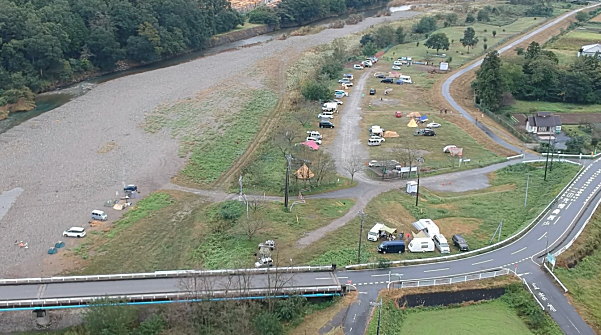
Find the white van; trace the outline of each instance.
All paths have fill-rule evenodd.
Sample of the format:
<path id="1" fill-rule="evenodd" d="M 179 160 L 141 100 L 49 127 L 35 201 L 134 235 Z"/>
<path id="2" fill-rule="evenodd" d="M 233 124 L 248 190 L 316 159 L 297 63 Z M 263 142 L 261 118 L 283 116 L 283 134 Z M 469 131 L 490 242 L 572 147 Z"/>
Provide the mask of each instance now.
<path id="1" fill-rule="evenodd" d="M 403 83 L 412 84 L 412 78 L 409 76 L 404 75 L 400 75 L 398 79 L 398 81 L 402 82 Z"/>
<path id="2" fill-rule="evenodd" d="M 368 233 L 367 239 L 370 241 L 374 241 L 375 242 L 379 240 L 380 234 L 380 230 L 381 232 L 384 227 L 384 224 L 380 223 L 376 223 Z"/>
<path id="3" fill-rule="evenodd" d="M 107 214 L 103 211 L 99 210 L 93 210 L 91 214 L 91 218 L 94 220 L 106 221 L 108 218 Z"/>
<path id="4" fill-rule="evenodd" d="M 450 248 L 445 237 L 441 234 L 436 234 L 438 235 L 434 235 L 433 240 L 434 243 L 441 253 L 450 253 Z"/>

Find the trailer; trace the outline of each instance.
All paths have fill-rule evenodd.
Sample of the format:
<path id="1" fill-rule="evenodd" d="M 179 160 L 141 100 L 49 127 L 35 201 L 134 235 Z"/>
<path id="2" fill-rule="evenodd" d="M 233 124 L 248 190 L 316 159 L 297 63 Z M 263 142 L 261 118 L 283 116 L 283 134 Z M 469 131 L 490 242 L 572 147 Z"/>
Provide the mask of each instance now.
<path id="1" fill-rule="evenodd" d="M 435 246 L 433 240 L 429 237 L 422 231 L 417 233 L 413 233 L 413 239 L 409 243 L 408 248 L 410 252 L 431 252 L 435 250 Z"/>

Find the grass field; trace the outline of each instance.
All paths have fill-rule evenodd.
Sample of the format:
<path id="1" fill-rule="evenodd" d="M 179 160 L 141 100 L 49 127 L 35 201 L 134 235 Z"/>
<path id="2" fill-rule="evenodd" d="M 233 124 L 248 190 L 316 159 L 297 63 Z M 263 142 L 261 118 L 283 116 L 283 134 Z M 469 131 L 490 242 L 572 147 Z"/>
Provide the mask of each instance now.
<path id="1" fill-rule="evenodd" d="M 407 127 L 408 117 L 396 118 L 392 112 L 386 111 L 382 112 L 365 112 L 361 127 L 368 130 L 371 125 L 379 125 L 388 130 L 396 131 L 401 137 L 395 138 L 389 138 L 380 146 L 373 146 L 368 148 L 371 159 L 396 159 L 402 163 L 398 153 L 398 148 L 412 148 L 419 151 L 420 156 L 424 158 L 423 171 L 444 169 L 448 172 L 453 171 L 459 167 L 458 157 L 452 157 L 447 153 L 443 153 L 443 147 L 452 144 L 464 149 L 463 154 L 463 159 L 471 159 L 470 165 L 464 165 L 463 168 L 472 168 L 476 165 L 487 165 L 499 161 L 500 157 L 485 149 L 471 137 L 454 124 L 436 116 L 439 113 L 428 113 L 429 122 L 438 122 L 443 126 L 436 129 L 436 136 L 413 136 L 416 129 Z M 364 132 L 362 142 L 367 144 L 368 133 Z M 424 124 L 419 127 L 424 129 Z M 404 115 L 409 111 L 405 110 Z"/>
<path id="2" fill-rule="evenodd" d="M 598 209 L 584 231 L 574 245 L 563 254 L 558 257 L 558 263 L 560 266 L 556 267 L 555 273 L 566 286 L 569 291 L 569 296 L 579 312 L 589 324 L 595 329 L 597 333 L 601 333 L 601 292 L 599 289 L 599 278 L 601 275 L 601 252 L 599 248 L 601 239 L 601 213 Z M 577 261 L 577 264 L 571 268 L 564 267 L 563 263 L 573 263 Z"/>
<path id="3" fill-rule="evenodd" d="M 376 247 L 379 243 L 366 241 L 365 237 L 370 228 L 377 222 L 381 222 L 402 232 L 407 233 L 413 230 L 411 223 L 420 218 L 432 218 L 447 238 L 454 234 L 463 234 L 472 249 L 483 247 L 489 244 L 489 240 L 501 221 L 503 222 L 503 239 L 516 232 L 531 221 L 565 185 L 579 168 L 570 164 L 562 164 L 560 169 L 555 163 L 553 171 L 548 174 L 548 182 L 542 182 L 544 170 L 540 164 L 536 167 L 514 166 L 499 171 L 491 175 L 491 186 L 483 190 L 461 193 L 440 193 L 421 188 L 419 206 L 415 207 L 415 198 L 407 195 L 401 191 L 392 191 L 381 195 L 370 202 L 365 210 L 367 214 L 363 228 L 363 245 L 360 262 L 435 257 L 439 253 L 381 255 L 376 252 Z M 329 234 L 324 238 L 311 245 L 311 249 L 304 252 L 299 260 L 313 264 L 332 264 L 344 265 L 357 263 L 357 250 L 359 241 L 360 219 L 355 219 L 343 227 Z M 530 173 L 528 200 L 528 207 L 524 208 L 524 195 L 527 173 Z M 451 246 L 452 254 L 459 251 Z"/>
<path id="4" fill-rule="evenodd" d="M 454 333 L 469 334 L 563 334 L 548 314 L 541 310 L 529 292 L 525 289 L 521 283 L 512 282 L 510 278 L 500 278 L 490 281 L 485 280 L 447 286 L 418 288 L 414 289 L 395 290 L 380 293 L 384 303 L 381 313 L 380 334 L 405 334 L 417 331 L 424 334 Z M 415 294 L 477 288 L 483 289 L 492 288 L 505 288 L 505 294 L 496 299 L 474 303 L 469 302 L 447 306 L 443 306 L 408 308 L 399 308 L 395 300 L 406 294 Z M 377 311 L 373 311 L 366 334 L 375 335 L 377 330 Z"/>
<path id="5" fill-rule="evenodd" d="M 458 67 L 480 55 L 495 48 L 495 46 L 504 41 L 508 38 L 533 26 L 541 23 L 543 19 L 530 17 L 522 17 L 507 25 L 500 26 L 478 23 L 471 25 L 474 29 L 479 40 L 477 45 L 467 53 L 468 49 L 461 45 L 460 41 L 467 26 L 455 26 L 440 29 L 432 33 L 445 33 L 451 43 L 448 51 L 440 50 L 439 53 L 444 53 L 452 58 L 451 67 Z M 423 44 L 427 39 L 422 39 L 417 46 L 416 42 L 402 44 L 395 46 L 386 52 L 382 59 L 397 58 L 403 56 L 408 56 L 418 61 L 429 59 L 437 63 L 445 58 L 436 58 L 432 56 L 436 53 L 436 50 L 426 48 Z M 488 49 L 484 50 L 484 44 L 487 44 Z M 496 35 L 491 34 L 496 30 Z M 485 37 L 488 40 L 484 41 Z"/>
<path id="6" fill-rule="evenodd" d="M 284 212 L 282 203 L 260 203 L 255 213 L 251 208 L 251 216 L 258 221 L 260 227 L 255 235 L 250 238 L 246 235 L 245 207 L 237 201 L 233 203 L 236 211 L 241 216 L 235 220 L 223 218 L 224 203 L 210 204 L 194 194 L 172 191 L 156 193 L 142 200 L 119 221 L 91 232 L 84 243 L 72 250 L 71 261 L 75 266 L 72 272 L 79 274 L 131 272 L 196 268 L 212 269 L 217 268 L 252 267 L 255 260 L 254 254 L 259 243 L 269 239 L 277 240 L 278 247 L 273 260 L 281 260 L 282 265 L 289 265 L 291 258 L 296 265 L 297 254 L 304 252 L 293 245 L 303 232 L 313 230 L 345 214 L 354 203 L 350 200 L 341 199 L 331 200 L 326 199 L 308 200 L 306 204 L 296 205 L 291 213 Z"/>
<path id="7" fill-rule="evenodd" d="M 430 310 L 417 313 L 409 313 L 404 321 L 398 331 L 402 334 L 409 333 L 419 328 L 419 332 L 425 334 L 436 334 L 445 333 L 452 329 L 452 333 L 499 335 L 504 335 L 508 334 L 517 335 L 533 334 L 526 325 L 516 314 L 512 309 L 501 301 L 496 300 L 494 301 L 466 306 L 459 308 L 447 308 L 436 310 Z M 424 320 L 430 320 L 425 323 Z M 376 334 L 370 332 L 367 334 Z"/>
<path id="8" fill-rule="evenodd" d="M 587 105 L 583 105 L 567 103 L 536 101 L 529 101 L 515 100 L 515 102 L 510 106 L 503 107 L 502 112 L 508 112 L 512 114 L 519 113 L 529 114 L 533 111 L 548 111 L 554 113 L 597 113 L 601 109 L 601 105 L 597 104 Z"/>

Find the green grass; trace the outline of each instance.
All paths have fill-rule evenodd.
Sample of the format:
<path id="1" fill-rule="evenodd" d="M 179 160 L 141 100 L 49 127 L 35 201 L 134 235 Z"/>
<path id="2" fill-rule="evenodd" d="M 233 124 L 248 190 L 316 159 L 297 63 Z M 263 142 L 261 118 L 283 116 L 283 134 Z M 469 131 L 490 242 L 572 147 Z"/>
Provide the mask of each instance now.
<path id="1" fill-rule="evenodd" d="M 467 53 L 467 49 L 461 45 L 460 41 L 467 26 L 455 26 L 440 29 L 432 33 L 445 33 L 451 43 L 449 50 L 444 51 L 440 49 L 439 53 L 445 53 L 453 58 L 450 65 L 457 68 L 489 50 L 493 50 L 495 46 L 503 42 L 514 35 L 541 23 L 544 19 L 540 18 L 526 17 L 522 17 L 507 25 L 501 26 L 497 26 L 489 24 L 477 23 L 468 26 L 473 27 L 479 40 L 477 45 Z M 415 60 L 420 61 L 429 58 L 437 63 L 443 58 L 434 58 L 430 56 L 436 53 L 436 50 L 428 49 L 423 45 L 426 39 L 420 40 L 419 46 L 414 42 L 398 45 L 389 49 L 383 57 L 387 59 L 391 57 L 397 58 L 401 56 L 410 56 Z M 488 44 L 488 50 L 483 49 L 484 44 Z M 494 38 L 492 34 L 493 30 L 497 32 Z M 482 39 L 487 38 L 487 43 Z"/>
<path id="2" fill-rule="evenodd" d="M 597 333 L 601 332 L 601 292 L 599 289 L 599 278 L 601 275 L 601 252 L 599 248 L 599 244 L 601 239 L 601 211 L 597 211 L 575 244 L 558 258 L 558 264 L 568 261 L 571 262 L 578 261 L 574 267 L 570 268 L 559 266 L 555 268 L 555 273 L 566 286 L 574 304 L 579 312 L 591 326 L 595 329 Z"/>
<path id="3" fill-rule="evenodd" d="M 394 148 L 412 148 L 419 151 L 420 155 L 424 158 L 424 171 L 443 169 L 447 172 L 456 170 L 459 166 L 457 157 L 452 157 L 447 153 L 443 153 L 443 147 L 452 144 L 464 149 L 463 158 L 472 160 L 469 164 L 462 167 L 467 168 L 472 168 L 476 165 L 485 165 L 500 161 L 499 157 L 481 146 L 478 142 L 468 135 L 459 127 L 438 117 L 436 113 L 427 113 L 430 122 L 439 122 L 443 127 L 435 129 L 437 136 L 414 136 L 415 128 L 406 127 L 410 118 L 396 118 L 392 112 L 365 112 L 363 120 L 363 128 L 368 129 L 370 125 L 378 124 L 387 130 L 394 130 L 401 136 L 397 138 L 387 138 L 381 146 L 369 147 L 370 159 L 389 159 L 394 158 Z M 368 135 L 366 131 L 362 135 L 362 142 L 367 143 Z M 402 163 L 402 159 L 395 158 Z"/>
<path id="4" fill-rule="evenodd" d="M 227 125 L 221 134 L 216 134 L 201 145 L 195 148 L 186 166 L 182 171 L 182 175 L 186 177 L 192 182 L 202 184 L 207 184 L 212 182 L 219 178 L 223 172 L 227 171 L 234 161 L 243 154 L 250 143 L 254 138 L 256 133 L 260 128 L 265 116 L 274 108 L 277 102 L 277 96 L 272 92 L 265 90 L 258 90 L 253 93 L 253 97 L 244 107 L 241 112 L 225 117 Z"/>
<path id="5" fill-rule="evenodd" d="M 409 333 L 413 330 L 419 329 L 419 332 L 425 334 L 436 334 L 445 333 L 452 328 L 454 333 L 498 335 L 513 334 L 511 335 L 532 334 L 524 322 L 516 315 L 515 311 L 501 301 L 495 300 L 494 301 L 461 307 L 462 308 L 446 308 L 413 313 L 409 313 L 399 329 L 399 333 Z M 375 334 L 375 332 L 370 332 L 367 334 Z M 428 323 L 423 321 L 428 319 Z"/>
<path id="6" fill-rule="evenodd" d="M 465 306 L 456 305 L 431 307 L 405 308 L 401 309 L 395 306 L 393 298 L 387 296 L 382 298 L 384 303 L 381 313 L 380 334 L 404 334 L 417 331 L 424 334 L 431 334 L 448 333 L 451 329 L 453 333 L 478 334 L 538 334 L 542 335 L 563 334 L 559 328 L 547 314 L 540 309 L 529 292 L 520 284 L 508 284 L 505 288 L 505 294 L 496 299 L 476 303 Z M 376 334 L 377 326 L 377 312 L 371 314 L 371 318 L 366 333 L 371 335 Z"/>
<path id="7" fill-rule="evenodd" d="M 363 228 L 361 262 L 376 262 L 383 259 L 390 260 L 398 260 L 440 256 L 440 253 L 406 253 L 399 255 L 381 255 L 376 252 L 377 243 L 366 240 L 366 234 L 375 222 L 381 222 L 402 232 L 407 233 L 414 230 L 410 224 L 420 218 L 431 218 L 438 224 L 442 233 L 450 239 L 451 235 L 459 233 L 466 238 L 471 248 L 475 249 L 487 246 L 492 235 L 501 221 L 503 221 L 503 238 L 507 238 L 527 225 L 571 179 L 579 168 L 571 164 L 555 164 L 552 172 L 548 172 L 548 182 L 543 181 L 544 165 L 520 165 L 508 167 L 493 174 L 490 187 L 481 190 L 462 193 L 436 193 L 421 187 L 419 207 L 415 207 L 415 198 L 397 190 L 385 193 L 372 200 L 365 209 L 366 217 Z M 311 249 L 302 255 L 302 260 L 311 264 L 326 264 L 335 263 L 342 266 L 357 263 L 357 252 L 359 240 L 360 222 L 357 218 L 311 245 Z M 530 173 L 528 199 L 528 206 L 524 209 L 524 195 L 527 173 Z M 452 246 L 452 253 L 459 252 Z"/>
<path id="8" fill-rule="evenodd" d="M 329 199 L 307 200 L 306 204 L 296 205 L 291 212 L 285 212 L 281 203 L 260 203 L 258 212 L 264 223 L 259 231 L 250 240 L 244 232 L 245 209 L 240 218 L 234 221 L 223 220 L 220 215 L 221 203 L 209 204 L 194 194 L 175 192 L 169 194 L 156 193 L 143 200 L 135 207 L 130 209 L 123 219 L 116 222 L 111 229 L 86 237 L 86 243 L 72 250 L 73 254 L 82 260 L 82 265 L 72 274 L 98 274 L 198 268 L 213 269 L 222 268 L 253 267 L 258 244 L 268 239 L 276 240 L 278 247 L 273 259 L 284 265 L 290 265 L 289 259 L 293 259 L 293 264 L 300 264 L 297 255 L 307 250 L 297 249 L 295 244 L 304 232 L 312 231 L 343 215 L 354 205 L 354 201 L 346 199 Z"/>
<path id="9" fill-rule="evenodd" d="M 529 114 L 533 111 L 548 111 L 554 113 L 597 113 L 601 109 L 601 105 L 598 104 L 584 105 L 568 103 L 551 102 L 537 101 L 528 101 L 516 100 L 511 106 L 507 106 L 502 109 L 502 113 L 508 112 L 512 114 L 519 113 Z"/>
<path id="10" fill-rule="evenodd" d="M 558 39 L 549 45 L 548 44 L 548 48 L 562 50 L 570 50 L 575 57 L 576 54 L 583 45 L 598 43 L 601 40 L 598 32 L 594 32 L 585 30 L 573 30 L 558 38 Z"/>

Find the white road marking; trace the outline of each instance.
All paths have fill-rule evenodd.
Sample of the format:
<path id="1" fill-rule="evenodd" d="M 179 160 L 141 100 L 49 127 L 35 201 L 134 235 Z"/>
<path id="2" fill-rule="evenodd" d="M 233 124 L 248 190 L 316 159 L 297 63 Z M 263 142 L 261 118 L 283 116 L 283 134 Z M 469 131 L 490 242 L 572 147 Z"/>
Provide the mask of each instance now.
<path id="1" fill-rule="evenodd" d="M 524 276 L 530 274 L 530 272 L 525 272 L 527 273 L 522 273 L 516 275 L 519 277 Z"/>
<path id="2" fill-rule="evenodd" d="M 348 277 L 340 277 L 342 276 L 338 277 L 340 279 L 348 279 Z"/>
<path id="3" fill-rule="evenodd" d="M 424 270 L 424 272 L 428 272 L 443 271 L 451 269 L 449 268 L 442 268 L 440 269 Z"/>
<path id="4" fill-rule="evenodd" d="M 570 320 L 572 319 L 567 318 L 568 320 L 576 330 L 578 333 L 581 333 L 574 323 Z"/>
<path id="5" fill-rule="evenodd" d="M 317 280 L 330 280 L 333 278 L 314 278 Z"/>
<path id="6" fill-rule="evenodd" d="M 389 274 L 379 274 L 377 275 L 371 275 L 371 277 L 376 277 L 385 276 L 389 276 Z"/>
<path id="7" fill-rule="evenodd" d="M 482 261 L 474 263 L 472 263 L 472 265 L 476 265 L 486 263 L 492 261 L 493 261 L 493 259 L 489 259 L 489 260 Z"/>
<path id="8" fill-rule="evenodd" d="M 561 210 L 560 209 L 556 209 L 551 213 L 555 214 L 559 214 Z"/>
<path id="9" fill-rule="evenodd" d="M 540 240 L 546 236 L 548 232 L 546 232 L 541 236 L 536 240 Z"/>
<path id="10" fill-rule="evenodd" d="M 523 248 L 511 253 L 513 255 L 526 249 L 527 249 L 527 247 L 523 247 Z"/>

